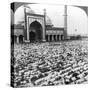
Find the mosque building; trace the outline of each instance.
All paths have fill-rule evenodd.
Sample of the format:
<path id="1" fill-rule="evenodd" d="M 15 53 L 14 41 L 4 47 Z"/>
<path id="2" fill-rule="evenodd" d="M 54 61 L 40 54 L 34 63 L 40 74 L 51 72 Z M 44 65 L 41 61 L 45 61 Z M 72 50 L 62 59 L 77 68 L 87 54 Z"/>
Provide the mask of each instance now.
<path id="1" fill-rule="evenodd" d="M 65 6 L 65 12 L 63 13 L 65 13 L 64 17 L 65 15 L 64 22 L 65 22 L 64 25 L 66 25 L 62 28 L 54 27 L 54 25 L 53 25 L 51 20 L 49 16 L 47 16 L 46 11 L 44 8 L 44 13 L 43 15 L 35 13 L 34 10 L 31 9 L 30 12 L 26 12 L 26 7 L 24 10 L 24 14 L 25 16 L 24 21 L 24 25 L 12 25 L 11 30 L 12 28 L 11 33 L 11 41 L 15 43 L 20 43 L 27 42 L 31 43 L 29 42 L 47 42 L 45 41 L 49 42 L 60 41 L 66 39 L 67 35 L 67 6 Z"/>

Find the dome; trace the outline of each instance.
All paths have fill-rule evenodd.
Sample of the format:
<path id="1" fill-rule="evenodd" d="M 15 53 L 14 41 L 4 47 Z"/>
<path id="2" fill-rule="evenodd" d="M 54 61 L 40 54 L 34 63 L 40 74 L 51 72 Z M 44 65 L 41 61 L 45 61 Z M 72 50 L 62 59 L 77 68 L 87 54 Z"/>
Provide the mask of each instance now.
<path id="1" fill-rule="evenodd" d="M 46 15 L 46 25 L 48 25 L 52 26 L 53 25 L 51 20 L 48 15 L 47 17 Z"/>
<path id="2" fill-rule="evenodd" d="M 33 10 L 30 8 L 29 8 L 25 11 L 31 14 L 35 14 L 34 10 Z"/>

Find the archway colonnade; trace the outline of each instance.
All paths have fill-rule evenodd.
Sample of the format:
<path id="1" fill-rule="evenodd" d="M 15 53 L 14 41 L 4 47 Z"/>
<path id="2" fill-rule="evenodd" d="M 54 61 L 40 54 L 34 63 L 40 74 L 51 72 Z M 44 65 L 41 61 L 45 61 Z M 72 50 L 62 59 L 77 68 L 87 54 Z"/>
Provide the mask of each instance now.
<path id="1" fill-rule="evenodd" d="M 52 42 L 59 41 L 63 41 L 64 39 L 64 35 L 46 35 L 46 41 L 50 42 L 51 40 Z M 14 43 L 23 43 L 24 41 L 24 36 L 22 35 L 16 36 L 18 35 L 12 35 L 11 42 Z"/>
<path id="2" fill-rule="evenodd" d="M 22 35 L 16 36 L 18 35 L 12 35 L 11 38 L 11 42 L 14 43 L 23 43 L 24 41 L 24 36 Z"/>
<path id="3" fill-rule="evenodd" d="M 50 42 L 51 41 L 60 41 L 64 40 L 64 35 L 46 35 L 46 41 Z"/>

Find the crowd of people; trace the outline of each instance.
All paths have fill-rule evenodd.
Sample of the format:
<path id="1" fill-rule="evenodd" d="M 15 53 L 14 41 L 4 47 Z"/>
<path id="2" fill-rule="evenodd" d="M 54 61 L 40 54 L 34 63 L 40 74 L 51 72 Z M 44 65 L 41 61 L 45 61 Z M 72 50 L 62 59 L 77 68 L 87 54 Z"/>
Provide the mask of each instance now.
<path id="1" fill-rule="evenodd" d="M 14 81 L 14 86 L 17 87 L 21 87 L 38 86 L 44 86 L 57 85 L 80 84 L 87 83 L 88 81 L 88 48 L 88 44 L 87 40 L 77 40 L 75 41 L 71 41 L 53 42 L 38 43 L 22 44 L 15 44 L 13 49 L 12 50 L 13 55 L 12 56 L 12 64 L 11 64 L 14 69 L 13 76 L 14 74 L 14 79 L 12 75 L 12 77 Z"/>

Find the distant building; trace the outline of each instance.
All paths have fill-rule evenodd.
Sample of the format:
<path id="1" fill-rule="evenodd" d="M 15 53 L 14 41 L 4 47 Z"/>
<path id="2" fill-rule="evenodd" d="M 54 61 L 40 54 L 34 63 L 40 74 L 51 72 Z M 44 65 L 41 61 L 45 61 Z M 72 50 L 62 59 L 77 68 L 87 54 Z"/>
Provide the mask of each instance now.
<path id="1" fill-rule="evenodd" d="M 26 13 L 25 11 L 25 16 L 24 21 L 25 25 L 24 26 L 20 25 L 12 25 L 11 30 L 12 28 L 11 41 L 15 43 L 31 42 L 37 42 L 46 41 L 50 42 L 51 41 L 59 41 L 64 40 L 64 38 L 66 34 L 64 34 L 65 32 L 64 33 L 64 28 L 62 28 L 54 27 L 50 18 L 46 15 L 46 11 L 44 9 L 44 15 L 37 14 L 32 10 L 30 10 L 30 13 Z"/>

